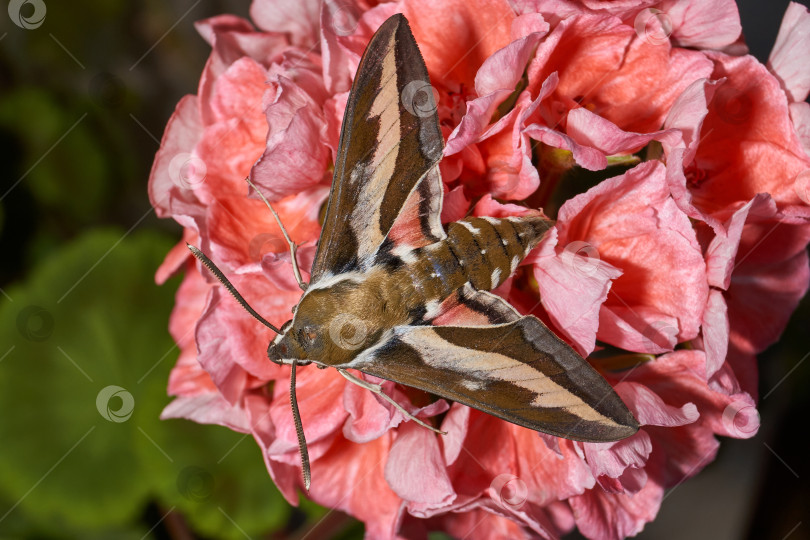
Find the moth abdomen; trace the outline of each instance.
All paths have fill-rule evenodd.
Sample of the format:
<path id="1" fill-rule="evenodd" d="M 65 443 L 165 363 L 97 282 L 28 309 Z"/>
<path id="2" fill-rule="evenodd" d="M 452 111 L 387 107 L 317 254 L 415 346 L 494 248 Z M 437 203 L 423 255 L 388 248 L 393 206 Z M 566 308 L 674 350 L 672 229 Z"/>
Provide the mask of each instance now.
<path id="1" fill-rule="evenodd" d="M 520 262 L 540 240 L 553 223 L 545 218 L 529 216 L 523 217 L 495 218 L 491 217 L 473 217 L 449 224 L 447 231 L 448 236 L 446 240 L 470 284 L 478 290 L 491 290 L 503 283 L 515 270 Z"/>

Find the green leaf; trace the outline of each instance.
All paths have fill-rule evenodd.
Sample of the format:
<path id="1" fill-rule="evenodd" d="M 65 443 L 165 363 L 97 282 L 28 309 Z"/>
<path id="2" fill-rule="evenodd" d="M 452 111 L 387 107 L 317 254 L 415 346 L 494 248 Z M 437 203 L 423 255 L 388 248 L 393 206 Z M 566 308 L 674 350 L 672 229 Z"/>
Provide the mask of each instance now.
<path id="1" fill-rule="evenodd" d="M 231 539 L 242 539 L 247 535 L 252 537 L 283 526 L 290 513 L 290 508 L 275 487 L 265 467 L 260 450 L 251 435 L 235 433 L 224 427 L 203 425 L 180 419 L 159 421 L 156 414 L 148 416 L 154 425 L 144 428 L 171 458 L 170 462 L 150 441 L 140 440 L 139 449 L 159 479 L 158 489 L 162 507 L 179 509 L 197 532 L 209 537 Z M 151 399 L 147 406 L 160 402 Z M 154 407 L 155 413 L 159 413 L 162 407 Z"/>
<path id="2" fill-rule="evenodd" d="M 20 519 L 45 525 L 45 530 L 63 537 L 68 530 L 87 536 L 113 530 L 125 531 L 143 515 L 147 502 L 156 500 L 162 512 L 181 511 L 192 528 L 211 536 L 230 538 L 261 534 L 286 519 L 289 510 L 269 478 L 253 438 L 214 426 L 200 426 L 183 420 L 159 421 L 159 413 L 170 400 L 166 395 L 167 376 L 179 352 L 167 332 L 168 319 L 174 300 L 172 287 L 156 287 L 152 275 L 172 243 L 164 236 L 147 232 L 126 235 L 120 231 L 91 232 L 57 252 L 38 266 L 25 283 L 6 290 L 12 301 L 3 298 L 0 310 L 0 440 L 4 443 L 0 458 L 0 501 L 12 501 L 9 508 L 0 507 L 0 533 L 7 531 L 2 515 L 18 528 Z"/>
<path id="3" fill-rule="evenodd" d="M 124 388 L 111 403 L 114 407 L 129 392 L 137 409 L 147 388 L 136 381 L 172 344 L 164 325 L 171 306 L 171 296 L 156 288 L 151 276 L 170 244 L 165 238 L 147 232 L 126 237 L 119 231 L 89 233 L 43 262 L 24 285 L 7 290 L 12 301 L 4 301 L 0 311 L 0 355 L 4 355 L 0 376 L 0 438 L 4 446 L 0 459 L 1 490 L 32 518 L 77 529 L 98 528 L 131 520 L 140 512 L 150 493 L 149 476 L 143 472 L 135 449 L 137 420 L 117 422 L 105 420 L 95 404 L 100 391 L 111 384 Z"/>

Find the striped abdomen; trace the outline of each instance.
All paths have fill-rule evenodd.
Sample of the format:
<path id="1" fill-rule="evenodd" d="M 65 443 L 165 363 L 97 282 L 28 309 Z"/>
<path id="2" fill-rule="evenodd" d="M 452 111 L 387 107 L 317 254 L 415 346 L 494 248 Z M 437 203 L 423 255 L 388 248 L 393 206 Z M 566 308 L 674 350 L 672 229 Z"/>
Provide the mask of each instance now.
<path id="1" fill-rule="evenodd" d="M 519 263 L 540 240 L 545 232 L 551 227 L 552 222 L 539 217 L 510 217 L 506 218 L 472 217 L 448 225 L 446 239 L 399 256 L 405 264 L 398 271 L 403 278 L 401 282 L 410 282 L 412 286 L 404 299 L 410 310 L 416 310 L 420 306 L 426 307 L 427 318 L 442 301 L 468 282 L 476 289 L 488 291 L 503 283 L 514 271 Z"/>
<path id="2" fill-rule="evenodd" d="M 515 270 L 520 262 L 537 244 L 553 223 L 540 217 L 511 217 L 505 218 L 473 217 L 449 224 L 445 241 L 454 255 L 458 260 L 466 278 L 477 290 L 492 290 L 506 280 Z"/>

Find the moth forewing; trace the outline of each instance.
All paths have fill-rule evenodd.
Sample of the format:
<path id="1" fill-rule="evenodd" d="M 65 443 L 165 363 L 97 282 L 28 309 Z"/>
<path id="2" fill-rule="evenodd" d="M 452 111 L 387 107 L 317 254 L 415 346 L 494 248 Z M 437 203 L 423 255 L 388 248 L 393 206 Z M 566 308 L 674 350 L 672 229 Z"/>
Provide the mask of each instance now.
<path id="1" fill-rule="evenodd" d="M 316 282 L 325 276 L 357 269 L 363 261 L 371 257 L 385 238 L 417 183 L 441 158 L 443 143 L 433 96 L 426 67 L 404 16 L 397 14 L 385 21 L 371 39 L 361 60 L 347 102 L 335 164 L 334 179 L 327 206 L 324 224 L 311 274 L 312 281 Z"/>

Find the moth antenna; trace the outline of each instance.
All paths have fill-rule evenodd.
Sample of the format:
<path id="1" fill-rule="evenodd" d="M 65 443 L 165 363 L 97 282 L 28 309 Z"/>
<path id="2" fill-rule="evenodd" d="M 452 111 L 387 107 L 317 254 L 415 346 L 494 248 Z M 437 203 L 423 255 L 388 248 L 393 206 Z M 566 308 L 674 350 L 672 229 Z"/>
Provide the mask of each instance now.
<path id="1" fill-rule="evenodd" d="M 308 492 L 311 482 L 311 473 L 307 445 L 298 407 L 296 395 L 296 372 L 297 362 L 294 358 L 291 367 L 291 379 L 290 398 L 292 411 L 298 439 L 299 448 L 302 464 L 302 471 L 305 487 Z"/>
<path id="2" fill-rule="evenodd" d="M 411 414 L 392 398 L 384 393 L 380 386 L 361 379 L 353 375 L 344 369 L 336 368 L 341 375 L 349 381 L 378 395 L 390 403 L 406 416 L 418 424 L 439 434 L 445 435 L 448 433 L 435 428 L 416 417 Z"/>
<path id="3" fill-rule="evenodd" d="M 289 246 L 294 274 L 299 286 L 301 290 L 306 291 L 308 284 L 303 281 L 297 262 L 296 255 L 296 245 L 291 239 L 278 214 L 269 202 L 253 183 L 251 181 L 249 177 L 246 177 L 246 181 L 254 190 L 271 211 L 281 230 L 283 235 Z"/>
<path id="4" fill-rule="evenodd" d="M 203 265 L 211 271 L 218 280 L 233 296 L 245 310 L 260 322 L 278 334 L 282 333 L 276 327 L 267 321 L 252 308 L 214 263 L 201 251 L 197 248 L 187 243 L 187 246 L 195 257 L 202 262 Z"/>

